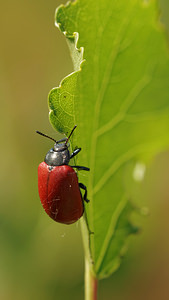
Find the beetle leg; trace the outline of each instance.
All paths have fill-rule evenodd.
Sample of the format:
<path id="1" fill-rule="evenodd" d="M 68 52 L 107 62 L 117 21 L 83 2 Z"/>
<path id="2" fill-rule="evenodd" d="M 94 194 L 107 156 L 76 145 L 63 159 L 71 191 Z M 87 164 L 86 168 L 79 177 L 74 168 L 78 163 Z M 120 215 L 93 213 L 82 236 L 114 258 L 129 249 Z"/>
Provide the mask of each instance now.
<path id="1" fill-rule="evenodd" d="M 70 166 L 73 168 L 77 168 L 75 169 L 81 170 L 90 171 L 90 168 L 82 166 L 80 166 L 74 165 L 76 166 Z"/>
<path id="2" fill-rule="evenodd" d="M 87 199 L 87 190 L 86 186 L 82 183 L 79 183 L 79 187 L 84 190 L 85 190 L 84 197 L 83 198 L 85 202 L 86 200 L 87 204 L 90 200 Z"/>
<path id="3" fill-rule="evenodd" d="M 91 201 L 87 199 L 87 188 L 83 183 L 79 183 L 79 187 L 83 189 L 84 190 L 85 190 L 84 198 L 83 196 L 84 201 L 88 202 L 87 203 Z M 89 226 L 88 220 L 85 210 L 84 212 L 84 216 L 86 221 L 86 225 L 89 232 L 89 235 L 94 234 L 93 230 L 92 232 Z M 92 257 L 91 259 L 92 263 L 93 263 Z M 90 243 L 90 238 L 89 240 L 89 245 Z"/>
<path id="4" fill-rule="evenodd" d="M 70 159 L 77 155 L 81 150 L 81 148 L 78 148 L 74 150 L 70 156 Z"/>

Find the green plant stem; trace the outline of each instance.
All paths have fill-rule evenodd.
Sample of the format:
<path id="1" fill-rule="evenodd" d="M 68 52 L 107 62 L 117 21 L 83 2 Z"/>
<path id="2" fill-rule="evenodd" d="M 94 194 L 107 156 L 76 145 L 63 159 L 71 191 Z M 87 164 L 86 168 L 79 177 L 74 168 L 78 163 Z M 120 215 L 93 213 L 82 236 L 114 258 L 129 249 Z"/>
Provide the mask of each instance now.
<path id="1" fill-rule="evenodd" d="M 91 268 L 89 260 L 86 257 L 85 259 L 85 300 L 97 300 L 97 284 L 98 282 L 96 278 L 91 270 Z"/>

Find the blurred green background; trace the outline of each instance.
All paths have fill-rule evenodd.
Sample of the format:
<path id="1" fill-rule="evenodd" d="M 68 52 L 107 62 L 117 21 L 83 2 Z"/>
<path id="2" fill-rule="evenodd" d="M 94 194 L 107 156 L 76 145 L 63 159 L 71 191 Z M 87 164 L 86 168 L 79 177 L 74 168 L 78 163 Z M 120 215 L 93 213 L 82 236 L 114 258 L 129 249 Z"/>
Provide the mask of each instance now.
<path id="1" fill-rule="evenodd" d="M 79 223 L 69 226 L 60 225 L 48 218 L 41 206 L 37 189 L 37 166 L 43 159 L 45 154 L 51 146 L 51 142 L 36 135 L 35 130 L 45 132 L 52 136 L 57 136 L 48 121 L 47 95 L 51 88 L 58 86 L 62 78 L 73 71 L 73 67 L 67 45 L 64 37 L 54 25 L 54 15 L 56 7 L 65 1 L 53 0 L 49 1 L 15 0 L 1 1 L 0 24 L 1 37 L 0 56 L 0 99 L 1 103 L 0 118 L 1 163 L 0 182 L 0 300 L 55 299 L 60 300 L 64 299 L 75 300 L 83 299 L 84 286 L 83 281 L 84 264 L 83 259 L 83 250 Z M 118 271 L 108 279 L 100 282 L 99 287 L 99 299 L 133 300 L 138 299 L 150 300 L 163 299 L 169 299 L 169 167 L 169 152 L 160 154 L 152 163 L 148 170 L 144 182 L 138 185 L 133 192 L 141 203 L 150 207 L 150 213 L 148 217 L 137 217 L 137 221 L 142 227 L 142 231 L 139 237 L 132 237 L 128 253 Z M 163 13 L 162 18 L 169 30 L 169 0 L 160 0 Z"/>

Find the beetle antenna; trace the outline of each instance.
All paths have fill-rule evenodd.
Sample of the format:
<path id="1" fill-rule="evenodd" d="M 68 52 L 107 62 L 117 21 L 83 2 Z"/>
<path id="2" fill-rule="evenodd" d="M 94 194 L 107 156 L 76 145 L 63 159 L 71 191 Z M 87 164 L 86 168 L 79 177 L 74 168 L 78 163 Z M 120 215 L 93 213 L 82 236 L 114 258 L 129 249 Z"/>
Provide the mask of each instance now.
<path id="1" fill-rule="evenodd" d="M 73 132 L 77 126 L 76 124 L 73 128 L 66 141 L 65 144 L 66 145 L 68 141 L 73 133 Z"/>
<path id="2" fill-rule="evenodd" d="M 35 132 L 43 136 L 52 140 L 56 143 L 57 141 L 53 138 L 39 131 L 37 131 Z"/>

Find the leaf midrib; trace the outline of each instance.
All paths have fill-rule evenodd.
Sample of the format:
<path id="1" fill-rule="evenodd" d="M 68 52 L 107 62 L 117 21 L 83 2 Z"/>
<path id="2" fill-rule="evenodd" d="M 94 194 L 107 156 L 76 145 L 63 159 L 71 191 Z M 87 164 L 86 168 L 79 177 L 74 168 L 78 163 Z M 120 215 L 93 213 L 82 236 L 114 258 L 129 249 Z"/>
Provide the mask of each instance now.
<path id="1" fill-rule="evenodd" d="M 123 22 L 118 32 L 117 33 L 116 38 L 114 41 L 114 48 L 112 52 L 108 61 L 106 69 L 103 78 L 102 84 L 100 89 L 98 92 L 98 97 L 97 97 L 94 111 L 93 126 L 93 135 L 91 141 L 90 165 L 91 169 L 91 173 L 89 183 L 89 187 L 90 193 L 91 203 L 89 211 L 90 225 L 92 229 L 93 232 L 94 230 L 93 213 L 93 198 L 94 192 L 93 187 L 94 179 L 95 163 L 96 151 L 97 137 L 96 133 L 98 129 L 99 120 L 100 112 L 101 105 L 104 98 L 105 92 L 109 82 L 110 75 L 114 66 L 122 40 L 127 30 L 127 26 L 129 23 L 131 19 L 131 14 L 133 13 L 133 9 L 130 7 L 128 14 L 126 12 L 126 17 Z M 92 239 L 91 240 L 91 252 L 94 258 L 95 248 L 94 243 Z M 102 33 L 102 31 L 99 32 Z"/>

